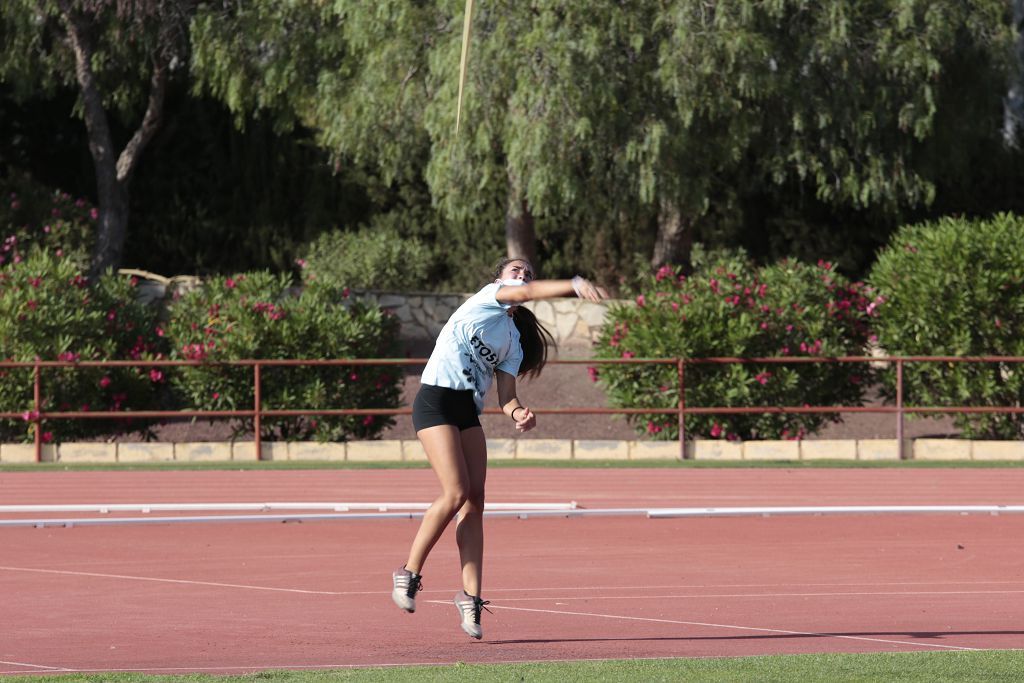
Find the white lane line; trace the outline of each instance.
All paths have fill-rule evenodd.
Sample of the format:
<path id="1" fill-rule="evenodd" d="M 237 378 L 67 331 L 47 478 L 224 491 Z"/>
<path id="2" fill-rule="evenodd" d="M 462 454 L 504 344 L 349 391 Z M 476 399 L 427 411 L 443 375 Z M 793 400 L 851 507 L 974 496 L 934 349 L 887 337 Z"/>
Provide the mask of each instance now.
<path id="1" fill-rule="evenodd" d="M 934 586 L 1017 585 L 1024 586 L 1024 580 L 999 580 L 987 581 L 965 580 L 939 581 L 875 582 L 809 582 L 787 583 L 747 583 L 725 584 L 678 584 L 656 585 L 650 584 L 606 586 L 574 586 L 489 589 L 492 593 L 505 592 L 576 591 L 647 590 L 677 589 L 681 590 L 708 589 L 773 588 L 790 586 L 809 587 L 871 587 L 894 586 Z"/>
<path id="2" fill-rule="evenodd" d="M 641 595 L 634 594 L 621 596 L 593 595 L 583 597 L 546 595 L 533 597 L 501 598 L 505 601 L 573 600 L 660 599 L 741 598 L 818 597 L 898 595 L 916 596 L 921 595 L 962 595 L 1013 594 L 1024 593 L 1024 590 L 978 590 L 974 591 L 891 591 L 760 593 Z M 386 594 L 386 591 L 328 591 L 167 578 L 94 572 L 6 566 L 0 566 L 0 571 L 50 574 L 203 586 L 316 595 L 351 596 Z M 567 591 L 640 590 L 659 588 L 729 588 L 782 586 L 791 584 L 727 584 L 721 585 L 581 587 L 543 588 L 503 588 L 490 591 L 491 595 L 505 593 L 531 591 Z M 807 584 L 820 586 L 957 585 L 957 582 L 884 582 L 875 584 Z M 1021 584 L 1015 581 L 1000 582 L 971 582 L 960 585 Z M 425 590 L 421 593 L 446 593 L 457 588 Z"/>
<path id="3" fill-rule="evenodd" d="M 926 647 L 950 650 L 966 650 L 975 651 L 983 649 L 960 646 L 876 638 L 828 633 L 808 632 L 727 624 L 721 624 L 619 615 L 531 608 L 498 606 L 492 604 L 490 608 L 518 611 L 574 616 L 578 616 L 635 621 L 704 627 L 812 637 L 833 638 L 901 645 L 913 647 Z M 448 604 L 448 601 L 426 601 L 431 603 Z"/>
<path id="4" fill-rule="evenodd" d="M 549 596 L 506 598 L 499 598 L 503 602 L 543 601 L 558 600 L 635 600 L 658 599 L 692 599 L 749 598 L 768 599 L 794 597 L 844 597 L 881 596 L 931 596 L 954 595 L 996 595 L 1024 593 L 1024 590 L 981 590 L 977 591 L 863 591 L 766 593 L 683 594 L 641 595 L 606 595 L 582 596 Z M 491 591 L 492 596 L 501 591 Z"/>
<path id="5" fill-rule="evenodd" d="M 74 571 L 0 566 L 0 570 L 8 571 L 64 575 L 131 580 L 178 584 L 207 586 L 292 593 L 322 595 L 341 595 L 358 594 L 352 593 L 329 591 L 320 591 L 301 589 L 225 583 L 165 578 Z M 380 593 L 381 591 L 365 592 L 365 594 Z"/>
<path id="6" fill-rule="evenodd" d="M 24 667 L 27 669 L 41 669 L 47 671 L 58 671 L 69 672 L 74 670 L 58 667 L 49 667 L 39 664 L 29 664 L 24 661 L 5 661 L 0 658 L 0 664 L 10 667 Z M 29 673 L 24 671 L 14 671 L 10 672 L 1 672 L 5 674 L 24 674 Z"/>

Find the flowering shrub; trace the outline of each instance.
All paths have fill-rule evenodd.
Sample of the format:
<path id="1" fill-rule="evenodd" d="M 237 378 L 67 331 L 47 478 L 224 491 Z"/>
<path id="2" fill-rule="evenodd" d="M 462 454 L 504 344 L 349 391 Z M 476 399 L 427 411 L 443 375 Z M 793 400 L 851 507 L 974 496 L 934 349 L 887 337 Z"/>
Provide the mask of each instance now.
<path id="1" fill-rule="evenodd" d="M 163 358 L 153 310 L 135 302 L 132 280 L 108 275 L 90 288 L 75 263 L 35 248 L 0 268 L 0 358 L 10 361 L 55 360 L 70 361 Z M 122 411 L 156 409 L 162 377 L 151 376 L 150 368 L 43 368 L 42 373 L 42 411 Z M 33 411 L 33 382 L 31 369 L 0 369 L 0 411 L 25 413 L 21 421 L 0 421 L 0 441 L 31 440 L 36 426 Z M 145 431 L 152 422 L 127 418 L 120 420 L 65 420 L 42 423 L 43 441 L 63 441 L 75 437 L 131 431 Z"/>
<path id="2" fill-rule="evenodd" d="M 389 357 L 396 354 L 398 321 L 380 310 L 349 301 L 347 291 L 311 283 L 298 293 L 291 291 L 289 278 L 261 271 L 211 279 L 200 288 L 179 297 L 171 304 L 168 332 L 175 358 L 194 360 L 265 359 L 332 359 Z M 261 367 L 261 404 L 264 409 L 293 409 L 397 408 L 400 398 L 401 367 L 353 365 L 349 366 Z M 179 367 L 172 380 L 184 403 L 201 410 L 252 409 L 254 373 L 251 367 L 202 366 Z M 385 416 L 309 417 L 264 418 L 261 422 L 261 438 L 290 440 L 315 438 L 322 441 L 374 437 L 394 420 Z M 253 431 L 251 418 L 235 422 L 236 436 Z"/>
<path id="3" fill-rule="evenodd" d="M 880 345 L 889 355 L 940 355 L 963 356 L 992 355 L 1024 356 L 1024 250 L 1024 217 L 1001 214 L 986 220 L 942 219 L 937 222 L 904 227 L 896 233 L 871 270 L 869 281 L 878 292 L 876 327 Z M 1020 406 L 1024 398 L 1024 367 L 1016 364 L 908 363 L 904 365 L 904 405 Z M 966 414 L 954 416 L 955 423 L 967 437 L 1018 439 L 1024 436 L 1024 415 Z M 882 374 L 885 393 L 890 400 L 895 396 L 894 369 Z"/>
<path id="4" fill-rule="evenodd" d="M 821 262 L 815 267 L 791 260 L 758 269 L 743 254 L 695 250 L 693 274 L 684 277 L 677 268 L 664 267 L 638 285 L 634 303 L 611 305 L 598 345 L 599 358 L 791 357 L 861 355 L 868 332 L 868 303 L 860 283 L 851 283 L 835 272 L 832 264 Z M 796 363 L 792 364 L 691 364 L 686 366 L 686 403 L 688 407 L 729 406 L 859 405 L 871 372 L 867 364 Z M 819 430 L 827 420 L 838 421 L 838 414 L 747 414 L 743 415 L 698 415 L 686 417 L 687 432 L 696 436 L 733 439 L 796 439 Z M 679 400 L 677 368 L 673 365 L 619 365 L 602 365 L 590 371 L 594 379 L 603 383 L 613 405 L 626 408 L 674 408 Z M 638 431 L 655 439 L 678 439 L 677 415 L 648 414 L 630 417 Z"/>
<path id="5" fill-rule="evenodd" d="M 75 199 L 65 192 L 47 190 L 32 182 L 27 176 L 13 174 L 0 182 L 0 261 L 0 265 L 20 262 L 34 246 L 40 248 L 59 258 L 64 257 L 83 265 L 91 247 L 98 211 L 84 199 Z"/>

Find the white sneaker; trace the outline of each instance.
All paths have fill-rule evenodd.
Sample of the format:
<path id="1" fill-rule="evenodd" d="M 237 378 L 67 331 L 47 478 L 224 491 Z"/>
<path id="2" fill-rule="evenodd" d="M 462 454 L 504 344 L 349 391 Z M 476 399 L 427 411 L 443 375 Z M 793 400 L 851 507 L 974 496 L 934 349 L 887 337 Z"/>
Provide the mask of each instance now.
<path id="1" fill-rule="evenodd" d="M 482 639 L 482 629 L 480 624 L 481 612 L 490 601 L 485 601 L 478 597 L 469 595 L 465 591 L 461 591 L 454 596 L 454 603 L 460 614 L 461 620 L 461 627 L 467 634 L 476 639 Z"/>
<path id="2" fill-rule="evenodd" d="M 393 591 L 392 596 L 393 600 L 397 606 L 406 611 L 411 613 L 415 612 L 415 595 L 421 588 L 421 575 L 412 572 L 408 570 L 403 567 L 393 572 Z"/>

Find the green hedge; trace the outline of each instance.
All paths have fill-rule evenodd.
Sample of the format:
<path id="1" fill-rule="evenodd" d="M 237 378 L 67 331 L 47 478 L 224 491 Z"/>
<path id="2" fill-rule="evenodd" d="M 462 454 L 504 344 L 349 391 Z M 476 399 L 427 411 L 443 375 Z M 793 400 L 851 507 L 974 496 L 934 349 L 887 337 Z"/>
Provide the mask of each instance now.
<path id="1" fill-rule="evenodd" d="M 879 256 L 868 278 L 877 295 L 872 306 L 878 316 L 874 322 L 879 344 L 889 355 L 1024 356 L 1024 225 L 1024 217 L 1002 214 L 981 221 L 950 217 L 900 229 Z M 904 366 L 904 401 L 907 406 L 1020 406 L 1024 401 L 1024 367 L 1016 364 L 909 363 Z M 1018 439 L 1024 436 L 1024 415 L 966 414 L 955 417 L 955 424 L 967 437 L 978 438 Z M 895 372 L 891 369 L 882 375 L 885 394 L 891 400 L 895 393 Z"/>

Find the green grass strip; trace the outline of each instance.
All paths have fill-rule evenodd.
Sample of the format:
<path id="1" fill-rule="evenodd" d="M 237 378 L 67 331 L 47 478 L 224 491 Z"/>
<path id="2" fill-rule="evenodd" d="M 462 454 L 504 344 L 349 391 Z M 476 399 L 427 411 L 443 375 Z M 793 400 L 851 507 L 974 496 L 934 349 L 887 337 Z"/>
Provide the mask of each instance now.
<path id="1" fill-rule="evenodd" d="M 464 683 L 469 680 L 478 683 L 523 681 L 533 683 L 616 682 L 620 681 L 717 683 L 817 681 L 861 683 L 932 683 L 944 681 L 971 682 L 1021 681 L 1024 670 L 1024 650 L 1006 651 L 972 651 L 860 654 L 827 654 L 725 658 L 650 659 L 490 665 L 460 663 L 444 666 L 369 668 L 322 671 L 274 671 L 238 676 L 193 675 L 93 674 L 33 675 L 31 681 L 50 683 L 321 683 L 339 681 L 349 683 Z M 0 677 L 0 681 L 15 683 L 27 680 L 23 677 Z"/>

